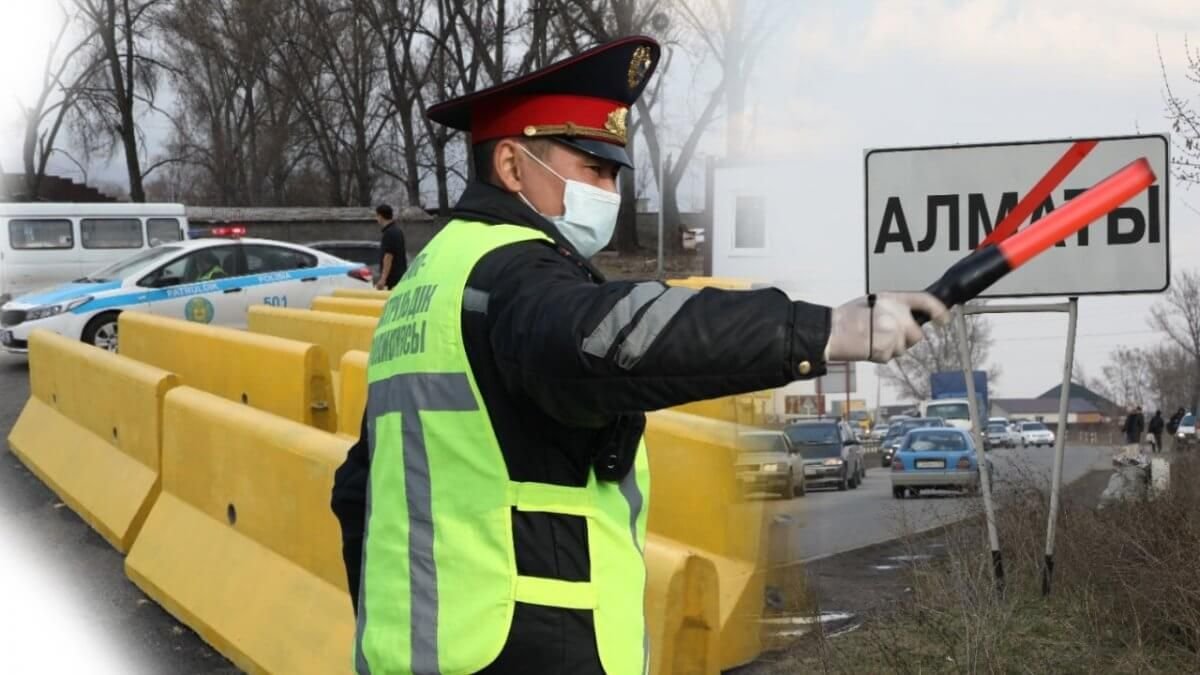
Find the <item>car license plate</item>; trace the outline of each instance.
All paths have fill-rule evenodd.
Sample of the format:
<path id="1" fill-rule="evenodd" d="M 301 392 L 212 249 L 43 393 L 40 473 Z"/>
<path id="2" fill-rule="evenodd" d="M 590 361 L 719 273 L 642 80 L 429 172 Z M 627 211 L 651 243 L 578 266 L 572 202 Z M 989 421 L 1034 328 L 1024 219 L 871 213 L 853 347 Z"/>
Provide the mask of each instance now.
<path id="1" fill-rule="evenodd" d="M 945 463 L 944 460 L 916 460 L 915 465 L 917 469 L 941 469 L 945 467 Z"/>
<path id="2" fill-rule="evenodd" d="M 817 475 L 818 469 L 814 467 L 805 467 L 805 475 L 810 476 Z"/>

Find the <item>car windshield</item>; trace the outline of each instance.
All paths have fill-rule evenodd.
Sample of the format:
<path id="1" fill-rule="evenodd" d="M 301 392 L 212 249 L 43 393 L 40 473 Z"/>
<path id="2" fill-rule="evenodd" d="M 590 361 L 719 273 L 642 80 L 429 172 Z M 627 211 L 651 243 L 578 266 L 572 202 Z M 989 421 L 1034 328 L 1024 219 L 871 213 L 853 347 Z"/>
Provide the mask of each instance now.
<path id="1" fill-rule="evenodd" d="M 1003 433 L 1007 430 L 1007 426 L 1002 423 L 993 423 L 988 425 L 987 430 L 989 432 Z"/>
<path id="2" fill-rule="evenodd" d="M 175 246 L 160 246 L 142 251 L 129 257 L 94 272 L 85 277 L 81 281 L 101 282 L 119 279 L 123 279 L 130 274 L 139 271 L 147 265 L 160 260 L 165 260 L 183 251 L 183 247 Z"/>
<path id="3" fill-rule="evenodd" d="M 772 452 L 787 453 L 787 446 L 783 434 L 745 434 L 740 437 L 740 450 L 750 452 Z"/>
<path id="4" fill-rule="evenodd" d="M 1022 429 L 1027 431 L 1031 431 L 1046 430 L 1046 427 L 1041 423 L 1035 422 L 1030 423 L 1025 423 L 1022 425 Z"/>
<path id="5" fill-rule="evenodd" d="M 792 426 L 786 429 L 786 433 L 793 444 L 801 446 L 808 445 L 838 444 L 837 427 L 833 424 L 804 424 Z"/>
<path id="6" fill-rule="evenodd" d="M 969 409 L 967 403 L 932 403 L 927 406 L 927 416 L 932 417 L 939 417 L 944 419 L 965 420 L 969 420 Z"/>
<path id="7" fill-rule="evenodd" d="M 799 452 L 804 459 L 816 459 L 837 458 L 841 457 L 842 450 L 840 445 L 832 444 L 824 444 L 820 445 L 800 445 Z"/>
<path id="8" fill-rule="evenodd" d="M 1195 416 L 1190 414 L 1185 415 L 1181 421 L 1181 426 L 1195 426 Z"/>
<path id="9" fill-rule="evenodd" d="M 907 420 L 891 427 L 888 433 L 888 438 L 895 438 L 901 436 L 914 429 L 925 427 L 939 427 L 943 425 L 940 419 L 916 419 L 912 420 Z"/>
<path id="10" fill-rule="evenodd" d="M 906 437 L 902 451 L 912 452 L 931 451 L 954 452 L 968 450 L 965 436 L 961 432 L 950 430 L 922 430 L 913 432 Z"/>

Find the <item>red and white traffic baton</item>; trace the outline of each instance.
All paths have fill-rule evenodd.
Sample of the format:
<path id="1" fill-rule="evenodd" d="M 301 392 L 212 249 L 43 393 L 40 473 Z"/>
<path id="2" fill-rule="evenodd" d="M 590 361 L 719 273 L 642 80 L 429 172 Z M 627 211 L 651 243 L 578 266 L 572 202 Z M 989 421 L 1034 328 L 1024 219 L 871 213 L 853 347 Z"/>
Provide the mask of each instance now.
<path id="1" fill-rule="evenodd" d="M 1068 201 L 1034 224 L 995 244 L 979 248 L 953 265 L 936 281 L 925 289 L 948 308 L 972 300 L 1007 274 L 1126 202 L 1150 186 L 1157 179 L 1146 158 L 1140 158 Z M 923 312 L 914 311 L 913 316 L 921 325 L 931 318 Z"/>

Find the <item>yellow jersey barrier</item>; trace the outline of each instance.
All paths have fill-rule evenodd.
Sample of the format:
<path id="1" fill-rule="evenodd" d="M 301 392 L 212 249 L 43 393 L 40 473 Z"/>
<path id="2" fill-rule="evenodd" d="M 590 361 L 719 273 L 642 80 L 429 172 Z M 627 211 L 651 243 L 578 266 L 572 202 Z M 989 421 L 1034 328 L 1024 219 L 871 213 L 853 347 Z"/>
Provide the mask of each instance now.
<path id="1" fill-rule="evenodd" d="M 337 288 L 333 290 L 332 297 L 345 298 L 370 299 L 373 300 L 386 300 L 390 297 L 391 292 L 386 290 L 364 289 Z"/>
<path id="2" fill-rule="evenodd" d="M 385 302 L 385 300 L 322 296 L 314 298 L 311 309 L 316 311 L 335 312 L 369 317 L 377 319 L 381 316 Z"/>
<path id="3" fill-rule="evenodd" d="M 352 606 L 347 592 L 339 526 L 329 506 L 334 471 L 346 455 L 346 439 L 187 387 L 177 387 L 165 396 L 162 464 L 162 490 L 126 560 L 126 573 L 135 584 L 246 672 L 256 673 L 321 674 L 347 672 L 351 670 L 354 627 Z"/>
<path id="4" fill-rule="evenodd" d="M 316 345 L 221 327 L 127 311 L 119 315 L 120 354 L 177 374 L 181 384 L 195 388 L 326 431 L 335 431 L 337 423 L 336 407 L 328 358 L 323 349 Z"/>
<path id="5" fill-rule="evenodd" d="M 30 396 L 9 436 L 9 443 L 17 457 L 100 535 L 121 552 L 129 550 L 158 492 L 163 397 L 179 382 L 174 374 L 40 329 L 31 333 L 29 344 Z"/>
<path id="6" fill-rule="evenodd" d="M 369 351 L 377 323 L 373 318 L 343 313 L 282 308 L 261 305 L 249 307 L 247 319 L 248 330 L 253 333 L 278 337 L 319 345 L 323 348 L 329 359 L 330 370 L 339 370 L 343 355 L 352 350 Z"/>

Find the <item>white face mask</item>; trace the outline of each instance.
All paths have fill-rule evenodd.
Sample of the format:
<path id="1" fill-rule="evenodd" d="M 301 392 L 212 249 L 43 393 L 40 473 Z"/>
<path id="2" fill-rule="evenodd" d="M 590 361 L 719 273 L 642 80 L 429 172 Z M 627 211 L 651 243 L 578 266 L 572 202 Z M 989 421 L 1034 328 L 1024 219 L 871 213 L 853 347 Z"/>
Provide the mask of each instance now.
<path id="1" fill-rule="evenodd" d="M 561 234 L 586 258 L 591 258 L 608 244 L 613 235 L 618 216 L 621 199 L 618 193 L 612 192 L 577 181 L 565 179 L 523 146 L 522 151 L 553 175 L 565 182 L 564 201 L 564 213 L 560 216 L 543 216 L 555 224 Z M 519 192 L 519 197 L 536 212 L 536 208 Z"/>

